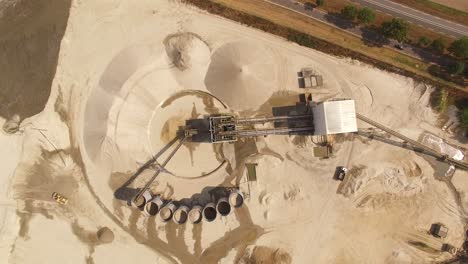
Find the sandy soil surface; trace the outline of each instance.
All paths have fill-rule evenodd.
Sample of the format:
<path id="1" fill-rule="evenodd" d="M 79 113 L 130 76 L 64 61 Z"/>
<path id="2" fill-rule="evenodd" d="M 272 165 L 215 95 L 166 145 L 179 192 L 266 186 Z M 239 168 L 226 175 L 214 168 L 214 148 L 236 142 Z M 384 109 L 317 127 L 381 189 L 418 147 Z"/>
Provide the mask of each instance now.
<path id="1" fill-rule="evenodd" d="M 457 9 L 461 10 L 465 12 L 468 12 L 468 2 L 464 0 L 431 0 L 434 2 L 451 7 Z"/>
<path id="2" fill-rule="evenodd" d="M 71 0 L 39 0 L 35 1 L 19 0 L 15 1 L 0 1 L 0 46 L 2 51 L 0 55 L 0 98 L 0 117 L 8 119 L 17 114 L 22 120 L 41 112 L 49 97 L 52 81 L 54 77 L 58 59 L 58 54 L 61 40 L 63 36 L 68 18 Z"/>
<path id="3" fill-rule="evenodd" d="M 146 217 L 126 203 L 154 172 L 148 169 L 122 188 L 140 166 L 154 155 L 161 162 L 167 154 L 158 155 L 159 151 L 170 143 L 177 130 L 187 119 L 228 112 L 244 116 L 269 115 L 273 107 L 295 104 L 299 92 L 296 73 L 303 67 L 311 67 L 324 77 L 324 87 L 310 91 L 315 101 L 345 97 L 354 99 L 359 112 L 415 139 L 427 131 L 457 145 L 456 135 L 441 130 L 437 115 L 429 107 L 431 88 L 407 78 L 381 71 L 356 61 L 334 57 L 295 45 L 276 37 L 199 11 L 176 1 L 73 1 L 59 59 L 48 103 L 40 114 L 24 121 L 19 133 L 1 135 L 0 142 L 8 146 L 0 155 L 10 158 L 9 167 L 2 165 L 2 181 L 8 182 L 14 173 L 10 195 L 4 198 L 7 202 L 2 217 L 9 228 L 2 228 L 2 252 L 9 252 L 9 263 L 61 263 L 70 261 L 93 263 L 127 263 L 131 261 L 166 263 L 340 263 L 429 263 L 449 259 L 452 255 L 439 251 L 444 242 L 460 248 L 465 238 L 467 172 L 458 170 L 450 177 L 443 176 L 448 166 L 410 150 L 358 135 L 341 135 L 333 138 L 334 152 L 331 158 L 323 160 L 313 157 L 312 149 L 317 139 L 310 136 L 274 136 L 244 139 L 232 144 L 185 143 L 166 168 L 170 173 L 161 174 L 151 189 L 165 198 L 203 204 L 210 200 L 210 192 L 214 187 L 239 185 L 247 197 L 245 205 L 229 215 L 209 223 L 177 225 Z M 447 237 L 441 240 L 428 234 L 431 223 L 441 222 L 450 229 Z M 112 243 L 103 244 L 96 239 L 96 231 L 105 226 L 109 227 L 116 237 Z M 245 162 L 257 162 L 257 182 L 246 183 Z M 345 166 L 351 169 L 345 181 L 337 182 L 332 179 L 336 166 Z M 68 205 L 60 206 L 49 197 L 54 190 L 69 198 Z"/>

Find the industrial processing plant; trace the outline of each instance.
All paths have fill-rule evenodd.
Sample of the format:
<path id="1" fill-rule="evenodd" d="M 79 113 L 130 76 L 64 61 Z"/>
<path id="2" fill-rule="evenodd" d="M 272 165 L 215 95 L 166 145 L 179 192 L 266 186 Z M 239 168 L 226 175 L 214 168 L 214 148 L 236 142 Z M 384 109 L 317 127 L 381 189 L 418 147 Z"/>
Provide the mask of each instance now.
<path id="1" fill-rule="evenodd" d="M 192 1 L 135 1 L 123 0 L 23 1 L 0 1 L 0 28 L 4 67 L 1 76 L 0 136 L 2 164 L 0 202 L 0 263 L 207 263 L 280 263 L 284 264 L 303 263 L 447 263 L 465 258 L 467 251 L 468 179 L 466 130 L 459 121 L 459 112 L 445 91 L 421 81 L 377 68 L 346 53 L 337 56 L 296 44 L 305 42 L 323 50 L 332 47 L 302 34 L 296 35 L 291 27 L 271 27 L 274 21 L 299 21 L 296 29 L 341 36 L 342 28 L 323 31 L 308 24 L 313 22 L 270 2 L 289 3 L 294 8 L 303 8 L 303 1 L 220 0 Z M 446 111 L 440 112 L 431 105 L 438 98 L 447 99 Z M 370 53 L 388 52 L 388 47 L 366 46 L 363 50 Z M 274 14 L 265 18 L 246 16 L 244 11 Z M 229 20 L 244 18 L 252 27 Z M 275 30 L 280 37 L 260 30 Z M 306 11 L 323 15 L 318 8 Z M 368 28 L 354 23 L 353 28 Z M 353 39 L 338 37 L 347 43 Z M 330 6 L 339 2 L 326 1 Z"/>

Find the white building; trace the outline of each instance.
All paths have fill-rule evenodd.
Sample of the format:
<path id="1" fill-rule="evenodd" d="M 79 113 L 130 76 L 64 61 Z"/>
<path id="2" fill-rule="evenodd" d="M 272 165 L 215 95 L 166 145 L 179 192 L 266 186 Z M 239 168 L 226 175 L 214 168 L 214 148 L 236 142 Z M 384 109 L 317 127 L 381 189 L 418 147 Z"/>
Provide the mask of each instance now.
<path id="1" fill-rule="evenodd" d="M 338 134 L 340 133 L 357 132 L 357 125 L 355 108 L 355 104 L 354 100 L 337 100 L 335 101 L 330 101 L 318 103 L 317 105 L 313 106 L 313 113 L 315 132 L 316 135 Z"/>

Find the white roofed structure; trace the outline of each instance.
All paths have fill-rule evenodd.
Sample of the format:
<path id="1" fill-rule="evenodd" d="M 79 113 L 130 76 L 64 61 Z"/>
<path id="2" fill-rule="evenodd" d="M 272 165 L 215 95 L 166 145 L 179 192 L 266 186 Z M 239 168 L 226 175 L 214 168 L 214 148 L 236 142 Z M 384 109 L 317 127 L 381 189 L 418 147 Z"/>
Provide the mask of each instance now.
<path id="1" fill-rule="evenodd" d="M 322 135 L 355 132 L 357 131 L 357 125 L 355 108 L 355 104 L 354 100 L 340 100 L 323 102 L 319 103 L 313 107 L 314 125 L 316 135 Z"/>

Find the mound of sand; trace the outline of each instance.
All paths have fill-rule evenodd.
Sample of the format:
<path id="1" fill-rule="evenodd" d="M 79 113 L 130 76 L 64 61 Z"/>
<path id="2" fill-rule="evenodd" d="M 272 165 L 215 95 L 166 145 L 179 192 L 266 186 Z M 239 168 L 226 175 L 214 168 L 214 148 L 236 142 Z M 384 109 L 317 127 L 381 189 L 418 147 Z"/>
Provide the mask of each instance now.
<path id="1" fill-rule="evenodd" d="M 114 234 L 111 229 L 107 228 L 109 227 L 104 227 L 100 229 L 99 229 L 97 233 L 98 240 L 103 243 L 111 243 L 114 239 Z"/>
<path id="2" fill-rule="evenodd" d="M 164 42 L 166 53 L 170 60 L 179 70 L 183 71 L 187 69 L 194 68 L 198 66 L 207 65 L 209 62 L 210 54 L 210 50 L 206 43 L 202 41 L 199 37 L 194 34 L 189 32 L 173 34 L 167 37 Z"/>
<path id="3" fill-rule="evenodd" d="M 255 109 L 267 100 L 273 91 L 277 90 L 278 86 L 276 64 L 272 55 L 268 53 L 266 48 L 251 43 L 237 42 L 233 42 L 222 46 L 215 51 L 211 58 L 211 62 L 205 80 L 205 84 L 208 90 L 223 101 L 233 109 L 238 110 Z"/>
<path id="4" fill-rule="evenodd" d="M 284 264 L 288 264 L 292 263 L 292 259 L 290 255 L 282 249 L 276 249 L 263 246 L 256 246 L 253 250 L 250 255 L 246 256 L 240 260 L 240 263 L 250 264 L 251 263 L 271 263 Z"/>

